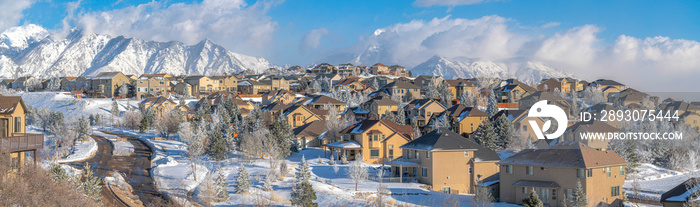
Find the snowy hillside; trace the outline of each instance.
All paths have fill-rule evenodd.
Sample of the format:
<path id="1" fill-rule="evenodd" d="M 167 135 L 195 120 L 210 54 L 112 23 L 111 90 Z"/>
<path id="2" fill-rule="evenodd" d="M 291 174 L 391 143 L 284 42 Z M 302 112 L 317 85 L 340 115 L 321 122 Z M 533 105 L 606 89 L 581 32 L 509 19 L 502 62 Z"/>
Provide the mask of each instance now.
<path id="1" fill-rule="evenodd" d="M 530 60 L 523 58 L 514 58 L 496 61 L 486 61 L 461 57 L 455 58 L 446 58 L 438 56 L 433 57 L 411 69 L 413 75 L 433 75 L 434 73 L 448 79 L 457 78 L 489 77 L 500 78 L 516 78 L 524 82 L 538 82 L 545 78 L 556 77 L 576 77 L 575 75 L 558 70 L 542 62 Z"/>
<path id="2" fill-rule="evenodd" d="M 86 33 L 79 30 L 73 30 L 63 38 L 50 34 L 44 29 L 35 25 L 26 25 L 10 29 L 0 35 L 0 77 L 10 78 L 29 75 L 41 77 L 91 75 L 107 71 L 120 71 L 126 74 L 135 74 L 168 73 L 173 75 L 190 74 L 203 74 L 207 75 L 229 73 L 233 73 L 249 69 L 260 72 L 271 67 L 278 67 L 263 58 L 247 56 L 229 51 L 207 39 L 195 45 L 186 45 L 180 42 L 160 42 L 148 41 L 121 36 L 115 37 L 105 35 Z"/>

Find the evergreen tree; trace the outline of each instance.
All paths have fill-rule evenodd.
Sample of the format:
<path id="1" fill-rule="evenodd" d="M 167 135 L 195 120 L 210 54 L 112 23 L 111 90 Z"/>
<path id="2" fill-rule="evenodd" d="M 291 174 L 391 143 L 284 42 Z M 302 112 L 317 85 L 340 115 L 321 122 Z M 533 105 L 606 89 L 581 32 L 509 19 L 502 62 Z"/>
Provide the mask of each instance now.
<path id="1" fill-rule="evenodd" d="M 501 115 L 496 121 L 495 126 L 496 134 L 498 135 L 498 139 L 497 143 L 500 148 L 503 149 L 507 148 L 513 139 L 514 133 L 514 129 L 512 124 L 505 115 Z"/>
<path id="2" fill-rule="evenodd" d="M 274 172 L 273 170 L 269 170 L 266 174 L 264 179 L 263 188 L 266 191 L 271 191 L 273 190 L 272 186 L 272 182 L 276 181 L 275 180 L 274 176 L 275 178 Z"/>
<path id="3" fill-rule="evenodd" d="M 406 125 L 406 117 L 404 108 L 399 105 L 397 112 L 396 119 L 395 119 L 396 121 L 395 122 L 401 125 Z"/>
<path id="4" fill-rule="evenodd" d="M 494 127 L 490 120 L 487 117 L 478 128 L 474 131 L 473 136 L 475 137 L 475 141 L 479 144 L 490 149 L 494 150 L 498 149 L 498 140 L 496 132 Z"/>
<path id="5" fill-rule="evenodd" d="M 283 115 L 281 112 L 280 115 L 277 119 L 273 121 L 273 125 L 271 131 L 272 136 L 278 142 L 277 145 L 279 148 L 279 153 L 282 158 L 290 156 L 294 140 L 294 135 L 292 127 L 288 123 L 287 119 Z"/>
<path id="6" fill-rule="evenodd" d="M 207 151 L 210 156 L 215 160 L 221 160 L 225 159 L 225 154 L 229 151 L 228 149 L 229 145 L 225 139 L 224 140 L 223 134 L 219 128 L 215 126 L 213 126 L 209 129 L 211 129 L 208 134 L 209 134 L 209 144 L 207 147 Z"/>
<path id="7" fill-rule="evenodd" d="M 113 99 L 112 104 L 111 112 L 112 116 L 117 117 L 118 117 L 120 113 L 119 114 L 119 109 L 118 104 L 115 99 L 114 101 Z"/>
<path id="8" fill-rule="evenodd" d="M 572 200 L 572 206 L 575 207 L 585 207 L 589 204 L 588 203 L 585 192 L 580 181 L 578 181 L 576 186 Z"/>
<path id="9" fill-rule="evenodd" d="M 101 197 L 102 186 L 99 184 L 101 183 L 100 178 L 93 175 L 93 171 L 88 163 L 85 163 L 82 173 L 82 181 L 79 185 L 79 188 L 88 196 L 94 200 L 98 202 L 101 202 L 102 196 Z"/>
<path id="10" fill-rule="evenodd" d="M 150 123 L 148 117 L 144 116 L 141 121 L 139 126 L 139 130 L 141 133 L 145 133 L 149 131 L 150 127 Z"/>
<path id="11" fill-rule="evenodd" d="M 95 118 L 93 114 L 90 114 L 89 117 L 89 122 L 91 126 L 94 125 L 95 125 Z"/>
<path id="12" fill-rule="evenodd" d="M 534 190 L 531 190 L 530 195 L 525 199 L 523 199 L 523 207 L 543 207 L 543 203 L 542 202 L 539 198 L 537 194 Z"/>
<path id="13" fill-rule="evenodd" d="M 199 104 L 195 112 L 195 118 L 196 120 L 200 120 L 206 117 L 209 117 L 211 113 L 211 106 L 207 99 L 205 97 L 204 102 L 203 100 L 201 104 Z"/>
<path id="14" fill-rule="evenodd" d="M 316 194 L 310 182 L 310 178 L 311 176 L 308 163 L 304 157 L 302 157 L 302 161 L 297 169 L 296 180 L 295 184 L 293 187 L 291 195 L 291 204 L 294 206 L 312 207 L 316 207 L 319 205 L 313 201 L 317 199 Z"/>
<path id="15" fill-rule="evenodd" d="M 497 104 L 494 91 L 493 93 L 492 91 L 489 95 L 488 103 L 486 113 L 489 114 L 489 117 L 494 116 L 499 110 Z"/>
<path id="16" fill-rule="evenodd" d="M 101 125 L 102 123 L 102 119 L 100 114 L 96 114 L 95 117 L 95 125 Z"/>
<path id="17" fill-rule="evenodd" d="M 91 129 L 90 125 L 84 116 L 83 116 L 80 118 L 79 119 L 77 128 L 78 136 L 77 140 L 84 141 L 88 140 L 88 139 L 91 134 Z"/>
<path id="18" fill-rule="evenodd" d="M 226 181 L 226 177 L 224 175 L 222 170 L 219 170 L 219 173 L 215 181 L 216 199 L 217 202 L 223 202 L 229 200 L 230 196 L 227 190 L 228 183 L 227 185 Z"/>
<path id="19" fill-rule="evenodd" d="M 237 183 L 236 188 L 236 193 L 241 194 L 243 194 L 249 192 L 249 189 L 251 185 L 250 177 L 249 174 L 246 169 L 242 164 L 241 166 L 239 166 L 238 174 L 236 179 Z"/>

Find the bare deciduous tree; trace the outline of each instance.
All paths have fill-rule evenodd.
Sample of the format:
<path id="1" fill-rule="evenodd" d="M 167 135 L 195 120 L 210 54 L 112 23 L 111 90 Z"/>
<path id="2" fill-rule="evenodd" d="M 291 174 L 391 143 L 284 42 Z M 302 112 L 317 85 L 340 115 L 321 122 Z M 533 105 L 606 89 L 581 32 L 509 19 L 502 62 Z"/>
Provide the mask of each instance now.
<path id="1" fill-rule="evenodd" d="M 186 151 L 189 158 L 194 177 L 195 181 L 197 180 L 197 163 L 200 157 L 205 151 L 205 146 L 203 142 L 205 137 L 205 133 L 206 131 L 204 123 L 199 123 L 197 129 L 185 130 L 180 133 L 180 139 L 185 143 Z"/>
<path id="2" fill-rule="evenodd" d="M 348 176 L 355 182 L 355 190 L 357 191 L 358 187 L 357 189 L 358 184 L 363 182 L 368 179 L 368 170 L 365 166 L 364 159 L 361 153 L 360 153 L 355 156 L 355 160 L 351 163 L 350 168 L 348 172 Z"/>

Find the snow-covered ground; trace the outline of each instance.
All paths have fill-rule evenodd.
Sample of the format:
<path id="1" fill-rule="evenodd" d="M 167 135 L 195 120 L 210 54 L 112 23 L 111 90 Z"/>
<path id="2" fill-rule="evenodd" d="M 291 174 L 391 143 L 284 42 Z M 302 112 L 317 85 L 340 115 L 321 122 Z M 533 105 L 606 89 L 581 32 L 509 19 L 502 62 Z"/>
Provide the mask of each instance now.
<path id="1" fill-rule="evenodd" d="M 682 172 L 675 171 L 663 168 L 647 163 L 643 163 L 637 168 L 638 172 L 638 177 L 640 189 L 639 197 L 643 199 L 652 200 L 660 200 L 661 194 L 662 194 L 683 182 L 692 177 L 696 177 L 700 175 L 700 171 Z M 634 197 L 634 180 L 626 180 L 623 188 L 629 197 Z"/>
<path id="2" fill-rule="evenodd" d="M 93 135 L 95 135 L 100 136 L 105 138 L 111 142 L 113 146 L 113 155 L 118 156 L 126 156 L 131 155 L 134 151 L 134 146 L 129 142 L 125 140 L 119 141 L 118 136 L 106 134 L 99 131 L 93 131 Z"/>
<path id="3" fill-rule="evenodd" d="M 90 137 L 87 141 L 81 143 L 77 143 L 74 147 L 73 153 L 69 155 L 65 158 L 57 160 L 56 162 L 61 163 L 65 163 L 81 161 L 87 159 L 88 159 L 95 155 L 98 149 L 97 143 L 96 143 L 94 139 Z"/>

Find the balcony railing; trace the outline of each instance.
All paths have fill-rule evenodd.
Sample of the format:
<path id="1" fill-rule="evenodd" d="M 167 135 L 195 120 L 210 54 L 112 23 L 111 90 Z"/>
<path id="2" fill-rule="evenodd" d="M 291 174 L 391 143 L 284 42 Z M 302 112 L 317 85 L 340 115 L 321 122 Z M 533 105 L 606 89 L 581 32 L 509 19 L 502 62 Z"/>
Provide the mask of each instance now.
<path id="1" fill-rule="evenodd" d="M 42 134 L 15 133 L 14 136 L 8 137 L 0 137 L 0 152 L 12 152 L 25 151 L 39 149 L 43 148 L 44 139 L 44 135 Z"/>

